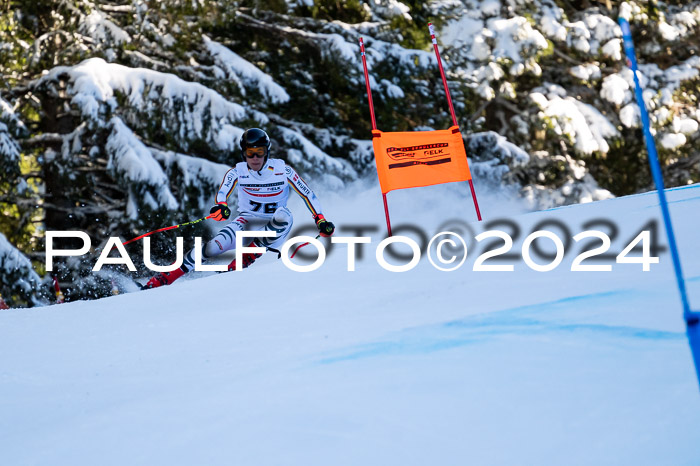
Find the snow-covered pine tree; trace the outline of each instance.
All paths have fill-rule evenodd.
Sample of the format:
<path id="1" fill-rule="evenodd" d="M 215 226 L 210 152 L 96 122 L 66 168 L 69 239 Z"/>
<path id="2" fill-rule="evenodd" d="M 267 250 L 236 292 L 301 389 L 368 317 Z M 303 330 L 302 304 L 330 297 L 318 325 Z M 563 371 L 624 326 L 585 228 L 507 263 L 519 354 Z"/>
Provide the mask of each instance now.
<path id="1" fill-rule="evenodd" d="M 632 77 L 623 60 L 620 35 L 616 20 L 618 14 L 629 18 L 635 28 L 640 63 L 651 63 L 640 67 L 645 76 L 646 96 L 652 109 L 652 122 L 658 133 L 661 153 L 667 165 L 667 178 L 680 185 L 697 181 L 700 170 L 698 163 L 698 106 L 692 97 L 699 92 L 697 48 L 700 2 L 679 2 L 675 5 L 652 2 L 612 2 L 616 8 L 608 10 L 603 2 L 574 2 L 550 0 L 517 2 L 493 2 L 464 0 L 460 2 L 431 2 L 445 19 L 441 29 L 446 58 L 453 66 L 451 76 L 455 85 L 464 88 L 465 101 L 478 100 L 482 106 L 462 123 L 473 130 L 472 141 L 482 129 L 494 130 L 529 153 L 531 162 L 517 167 L 518 176 L 509 175 L 503 180 L 518 181 L 523 195 L 532 201 L 535 208 L 601 199 L 613 194 L 627 194 L 652 187 L 632 91 Z M 488 152 L 471 154 L 478 160 L 488 159 L 496 167 L 505 167 L 502 158 L 491 159 Z M 670 50 L 683 51 L 674 56 Z"/>

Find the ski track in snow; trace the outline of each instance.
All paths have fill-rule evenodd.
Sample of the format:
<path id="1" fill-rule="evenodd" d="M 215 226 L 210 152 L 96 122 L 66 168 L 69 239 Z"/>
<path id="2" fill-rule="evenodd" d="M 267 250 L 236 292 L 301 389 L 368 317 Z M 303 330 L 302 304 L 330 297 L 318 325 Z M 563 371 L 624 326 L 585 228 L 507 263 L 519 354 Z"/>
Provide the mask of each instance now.
<path id="1" fill-rule="evenodd" d="M 382 231 L 375 231 L 356 272 L 346 272 L 346 249 L 337 244 L 320 271 L 293 273 L 269 255 L 244 272 L 187 276 L 172 286 L 92 301 L 0 313 L 0 465 L 292 464 L 317 465 L 397 464 L 683 465 L 700 464 L 700 398 L 669 254 L 645 273 L 639 264 L 613 264 L 613 272 L 568 272 L 580 245 L 573 243 L 560 266 L 552 272 L 534 272 L 519 259 L 513 272 L 475 272 L 471 269 L 483 245 L 468 237 L 469 255 L 460 271 L 437 272 L 424 257 L 413 271 L 397 274 L 382 270 L 372 257 Z M 513 220 L 522 231 L 512 250 L 518 252 L 525 236 L 542 220 L 560 220 L 576 235 L 587 221 L 608 219 L 620 229 L 611 249 L 617 255 L 649 220 L 659 220 L 659 234 L 664 235 L 655 192 L 529 214 L 517 203 L 479 193 L 485 223 L 497 218 Z M 486 228 L 474 221 L 473 207 L 463 186 L 441 186 L 388 194 L 393 224 L 417 223 L 430 233 L 447 219 L 465 219 L 475 234 Z M 700 306 L 700 256 L 696 248 L 700 185 L 667 190 L 692 305 Z M 383 211 L 377 186 L 343 195 L 321 194 L 325 214 L 340 227 L 356 224 L 383 225 Z M 298 199 L 291 204 L 298 226 L 309 221 Z"/>

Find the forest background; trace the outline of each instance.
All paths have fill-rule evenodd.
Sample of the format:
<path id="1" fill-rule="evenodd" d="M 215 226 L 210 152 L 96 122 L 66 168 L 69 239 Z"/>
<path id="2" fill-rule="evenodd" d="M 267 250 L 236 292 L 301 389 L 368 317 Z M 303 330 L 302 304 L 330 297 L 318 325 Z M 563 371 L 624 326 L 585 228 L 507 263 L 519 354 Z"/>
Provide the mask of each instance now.
<path id="1" fill-rule="evenodd" d="M 700 2 L 671 1 L 477 0 L 329 0 L 157 1 L 19 0 L 2 2 L 0 30 L 0 293 L 11 307 L 30 306 L 52 302 L 52 277 L 44 268 L 44 233 L 48 230 L 83 230 L 93 239 L 90 255 L 58 261 L 55 274 L 69 300 L 106 296 L 114 290 L 114 272 L 92 273 L 91 268 L 109 236 L 129 237 L 206 214 L 225 171 L 238 160 L 237 141 L 245 127 L 264 127 L 273 139 L 274 156 L 287 160 L 315 187 L 337 191 L 364 180 L 376 182 L 370 136 L 370 125 L 358 41 L 364 38 L 379 129 L 390 131 L 442 129 L 452 125 L 427 28 L 428 21 L 434 24 L 477 189 L 522 199 L 534 210 L 653 190 L 629 69 L 624 64 L 618 15 L 631 21 L 642 81 L 668 187 L 696 183 L 700 174 L 700 56 Z M 153 261 L 172 260 L 175 233 L 154 237 Z M 187 239 L 208 234 L 204 225 L 176 232 Z M 142 263 L 135 277 L 147 274 Z M 130 253 L 141 255 L 138 243 Z M 77 246 L 67 240 L 58 247 Z"/>

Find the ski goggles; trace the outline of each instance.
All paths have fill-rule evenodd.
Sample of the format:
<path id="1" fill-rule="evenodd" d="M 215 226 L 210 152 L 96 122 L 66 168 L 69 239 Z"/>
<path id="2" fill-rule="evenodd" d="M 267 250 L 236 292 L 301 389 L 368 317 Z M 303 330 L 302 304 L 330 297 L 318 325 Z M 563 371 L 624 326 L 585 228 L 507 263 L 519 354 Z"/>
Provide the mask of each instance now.
<path id="1" fill-rule="evenodd" d="M 261 158 L 265 156 L 267 151 L 267 147 L 250 147 L 245 149 L 244 154 L 247 158 Z"/>

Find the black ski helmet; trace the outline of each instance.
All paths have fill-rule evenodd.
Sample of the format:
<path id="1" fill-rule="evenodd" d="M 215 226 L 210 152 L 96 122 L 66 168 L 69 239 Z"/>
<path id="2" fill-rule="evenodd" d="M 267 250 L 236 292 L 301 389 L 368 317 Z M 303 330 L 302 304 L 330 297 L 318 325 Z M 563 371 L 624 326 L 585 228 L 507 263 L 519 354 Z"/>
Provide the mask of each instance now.
<path id="1" fill-rule="evenodd" d="M 253 147 L 265 147 L 266 151 L 264 161 L 267 162 L 271 145 L 271 141 L 266 132 L 258 128 L 250 128 L 245 131 L 241 137 L 239 144 L 241 149 L 241 153 L 244 161 L 245 161 L 245 149 Z"/>

